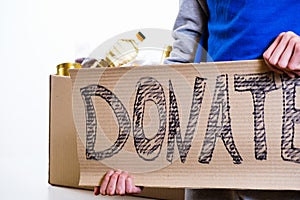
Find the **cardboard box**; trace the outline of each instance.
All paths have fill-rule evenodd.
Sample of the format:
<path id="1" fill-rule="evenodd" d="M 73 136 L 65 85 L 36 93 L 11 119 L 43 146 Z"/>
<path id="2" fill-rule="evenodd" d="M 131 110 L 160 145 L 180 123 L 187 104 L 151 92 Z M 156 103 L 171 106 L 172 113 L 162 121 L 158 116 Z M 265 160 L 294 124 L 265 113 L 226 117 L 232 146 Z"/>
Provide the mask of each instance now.
<path id="1" fill-rule="evenodd" d="M 99 184 L 99 181 L 108 168 L 131 167 L 137 184 L 146 186 L 142 196 L 164 199 L 184 199 L 187 194 L 184 188 L 219 189 L 300 190 L 299 158 L 298 114 L 299 100 L 297 88 L 300 84 L 299 78 L 292 80 L 277 75 L 269 71 L 262 61 L 253 61 L 176 65 L 172 66 L 131 67 L 107 69 L 91 69 L 73 70 L 73 84 L 70 77 L 50 75 L 50 122 L 49 167 L 49 183 L 53 185 L 86 189 L 91 189 L 90 186 Z M 161 141 L 164 145 L 161 150 L 150 152 L 149 156 L 154 152 L 163 160 L 163 164 L 156 165 L 157 169 L 151 168 L 154 158 L 137 152 L 131 128 L 128 139 L 120 151 L 111 156 L 111 162 L 98 161 L 92 151 L 86 149 L 86 142 L 87 119 L 82 97 L 75 99 L 72 84 L 78 89 L 94 84 L 102 86 L 116 95 L 127 111 L 132 126 L 134 111 L 134 106 L 138 101 L 139 87 L 146 84 L 145 80 L 153 86 L 156 80 L 161 83 L 166 99 L 166 108 L 163 113 L 157 113 L 157 102 L 151 101 L 146 102 L 143 119 L 144 124 L 145 138 L 154 138 L 153 130 L 158 130 L 159 116 L 166 118 L 166 136 Z M 118 115 L 103 97 L 96 96 L 92 99 L 95 104 L 97 121 L 101 126 L 96 133 L 99 138 L 107 137 L 109 142 L 103 148 L 101 140 L 95 147 L 95 153 L 100 152 L 109 147 L 117 140 L 119 131 Z M 190 143 L 189 151 L 185 152 L 177 144 L 179 140 L 169 134 L 170 130 L 178 130 L 181 128 L 182 141 Z M 220 134 L 215 135 L 216 142 L 209 145 L 209 133 L 215 133 L 214 126 L 221 130 L 225 123 L 228 136 Z M 142 160 L 142 164 L 128 163 L 128 157 L 122 158 L 124 150 L 134 157 Z M 191 125 L 191 111 L 197 112 L 198 117 L 197 125 Z M 193 140 L 188 140 L 184 137 L 188 129 L 195 131 Z M 180 122 L 172 125 L 168 123 L 173 116 Z M 171 147 L 174 151 L 168 155 L 167 147 Z M 79 73 L 83 72 L 82 80 L 77 78 Z M 192 107 L 193 101 L 195 106 L 201 102 L 201 107 Z M 147 170 L 135 166 L 145 166 Z M 222 109 L 214 108 L 221 105 Z M 135 120 L 139 126 L 140 121 Z"/>
<path id="2" fill-rule="evenodd" d="M 70 77 L 63 76 L 51 75 L 50 78 L 50 107 L 49 114 L 50 112 L 49 139 L 49 184 L 59 186 L 75 188 L 92 190 L 92 187 L 79 186 L 80 171 L 77 153 L 77 148 L 76 139 L 77 135 L 75 126 L 73 121 L 72 104 L 72 85 Z M 153 188 L 145 188 L 139 196 L 161 199 L 183 200 L 185 193 L 183 189 Z"/>
<path id="3" fill-rule="evenodd" d="M 80 172 L 77 154 L 76 141 L 76 132 L 73 120 L 72 108 L 71 104 L 72 100 L 72 89 L 70 77 L 51 75 L 50 78 L 50 110 L 49 143 L 49 183 L 53 185 L 72 187 L 77 188 L 79 180 Z"/>
<path id="4" fill-rule="evenodd" d="M 80 185 L 96 185 L 108 168 L 122 169 L 130 172 L 135 178 L 136 184 L 148 187 L 190 188 L 212 188 L 278 190 L 300 190 L 300 175 L 299 171 L 300 157 L 300 151 L 297 138 L 299 115 L 298 107 L 297 88 L 300 83 L 300 79 L 290 79 L 284 76 L 280 76 L 269 70 L 262 60 L 209 63 L 174 65 L 91 69 L 70 70 L 73 83 L 73 92 L 72 97 L 74 122 L 78 136 L 78 156 L 80 163 Z"/>

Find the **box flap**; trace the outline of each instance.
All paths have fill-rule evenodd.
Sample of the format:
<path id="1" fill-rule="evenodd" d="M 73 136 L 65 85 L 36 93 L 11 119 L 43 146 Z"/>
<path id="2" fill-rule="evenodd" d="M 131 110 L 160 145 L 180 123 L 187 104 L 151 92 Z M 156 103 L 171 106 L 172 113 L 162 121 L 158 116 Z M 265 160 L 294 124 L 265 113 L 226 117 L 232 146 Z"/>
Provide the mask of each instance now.
<path id="1" fill-rule="evenodd" d="M 127 170 L 134 175 L 136 184 L 146 186 L 156 187 L 189 188 L 227 188 L 250 189 L 279 189 L 296 190 L 300 189 L 300 175 L 299 171 L 300 157 L 300 150 L 297 146 L 298 117 L 297 102 L 297 87 L 300 83 L 299 80 L 276 75 L 267 68 L 262 60 L 247 61 L 156 66 L 111 68 L 70 70 L 73 84 L 73 91 L 72 95 L 74 120 L 79 139 L 80 185 L 98 185 L 101 178 L 108 168 Z"/>

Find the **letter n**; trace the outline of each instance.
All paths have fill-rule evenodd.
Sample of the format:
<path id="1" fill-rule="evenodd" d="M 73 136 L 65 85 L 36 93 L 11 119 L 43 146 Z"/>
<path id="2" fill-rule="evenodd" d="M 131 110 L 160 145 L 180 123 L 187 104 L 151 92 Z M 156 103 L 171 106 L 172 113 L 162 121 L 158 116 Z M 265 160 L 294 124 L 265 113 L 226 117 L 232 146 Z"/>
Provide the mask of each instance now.
<path id="1" fill-rule="evenodd" d="M 177 102 L 174 90 L 171 81 L 169 81 L 169 92 L 170 96 L 169 113 L 169 134 L 168 138 L 167 159 L 171 163 L 173 159 L 174 149 L 175 138 L 176 136 L 176 141 L 181 161 L 183 164 L 186 160 L 186 158 L 191 146 L 191 145 L 198 122 L 198 119 L 202 102 L 203 97 L 205 88 L 205 83 L 203 78 L 196 77 L 194 87 L 192 103 L 190 111 L 189 119 L 186 131 L 183 142 L 182 140 L 180 128 L 180 122 L 178 110 Z"/>

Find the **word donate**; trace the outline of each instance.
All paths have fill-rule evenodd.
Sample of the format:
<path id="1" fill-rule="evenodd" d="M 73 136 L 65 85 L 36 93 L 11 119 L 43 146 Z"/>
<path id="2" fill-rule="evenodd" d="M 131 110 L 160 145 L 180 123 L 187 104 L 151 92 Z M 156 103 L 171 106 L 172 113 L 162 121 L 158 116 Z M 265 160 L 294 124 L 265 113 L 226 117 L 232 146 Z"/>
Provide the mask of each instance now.
<path id="1" fill-rule="evenodd" d="M 71 74 L 73 81 L 73 108 L 75 124 L 78 132 L 79 144 L 85 148 L 77 148 L 82 171 L 82 185 L 89 185 L 98 184 L 101 177 L 108 168 L 122 169 L 135 173 L 141 185 L 150 186 L 203 187 L 261 188 L 266 189 L 283 188 L 277 181 L 282 171 L 291 173 L 294 177 L 294 181 L 299 179 L 292 170 L 299 170 L 300 156 L 300 148 L 296 148 L 297 128 L 300 117 L 300 112 L 297 108 L 297 88 L 300 84 L 300 79 L 291 79 L 283 75 L 279 76 L 267 69 L 262 61 L 245 61 L 241 62 L 233 62 L 198 64 L 116 68 L 112 69 L 89 69 L 73 70 Z M 289 179 L 289 183 L 285 182 L 285 186 L 289 189 L 298 189 L 298 184 Z M 188 176 L 193 177 L 200 176 L 199 181 L 187 181 L 182 178 Z M 165 176 L 166 181 L 160 182 L 152 178 Z M 253 180 L 260 182 L 253 186 Z M 268 178 L 263 180 L 267 173 Z M 210 179 L 217 176 L 214 181 Z"/>

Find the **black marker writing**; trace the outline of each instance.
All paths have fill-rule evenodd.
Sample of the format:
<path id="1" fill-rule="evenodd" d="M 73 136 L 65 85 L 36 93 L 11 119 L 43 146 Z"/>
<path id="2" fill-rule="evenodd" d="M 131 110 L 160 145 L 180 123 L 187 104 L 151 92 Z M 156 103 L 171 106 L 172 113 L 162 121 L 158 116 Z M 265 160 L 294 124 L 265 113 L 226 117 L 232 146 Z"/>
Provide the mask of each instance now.
<path id="1" fill-rule="evenodd" d="M 295 148 L 294 144 L 295 124 L 299 124 L 300 122 L 300 110 L 295 108 L 296 88 L 296 87 L 300 86 L 300 80 L 299 78 L 291 79 L 285 76 L 281 76 L 282 83 L 283 99 L 283 115 L 282 119 L 283 119 L 282 129 L 281 152 L 281 156 L 283 160 L 288 161 L 299 163 L 300 163 L 300 148 Z"/>
<path id="2" fill-rule="evenodd" d="M 181 161 L 183 164 L 186 160 L 186 158 L 191 146 L 191 145 L 198 122 L 198 119 L 202 102 L 203 97 L 205 88 L 205 83 L 203 78 L 196 77 L 194 86 L 192 104 L 191 106 L 189 119 L 184 139 L 184 141 L 182 141 L 181 133 L 180 128 L 180 122 L 178 110 L 177 102 L 174 90 L 171 81 L 169 81 L 169 96 L 170 100 L 169 105 L 169 130 L 168 141 L 167 156 L 167 160 L 171 163 L 173 159 L 175 138 L 176 135 L 176 141 Z"/>
<path id="3" fill-rule="evenodd" d="M 119 152 L 123 147 L 127 140 L 131 130 L 130 121 L 129 115 L 128 115 L 127 111 L 121 101 L 111 91 L 104 87 L 99 85 L 90 85 L 81 89 L 81 94 L 83 101 L 85 105 L 86 121 L 86 159 L 101 160 L 111 157 Z M 96 152 L 95 148 L 97 129 L 97 122 L 96 113 L 92 99 L 92 96 L 98 96 L 102 98 L 107 102 L 114 112 L 118 122 L 119 130 L 118 138 L 114 144 L 109 148 L 102 151 Z"/>
<path id="4" fill-rule="evenodd" d="M 231 156 L 234 164 L 240 164 L 242 160 L 241 156 L 240 156 L 233 139 L 231 125 L 230 110 L 228 90 L 228 78 L 227 74 L 225 75 L 221 75 L 217 76 L 216 81 L 216 85 L 210 112 L 208 122 L 206 133 L 203 143 L 202 149 L 199 158 L 199 162 L 208 164 L 211 160 L 216 143 L 216 138 L 220 136 L 228 152 Z M 221 119 L 219 119 L 220 113 L 221 115 Z"/>
<path id="5" fill-rule="evenodd" d="M 136 150 L 138 154 L 143 160 L 150 161 L 155 160 L 159 156 L 164 138 L 166 131 L 166 123 L 167 119 L 166 114 L 166 101 L 163 89 L 161 85 L 158 81 L 151 77 L 144 77 L 139 80 L 137 84 L 137 92 L 134 106 L 133 117 L 133 130 L 134 142 Z M 158 110 L 159 122 L 159 127 L 157 133 L 154 137 L 150 139 L 145 137 L 143 126 L 143 121 L 145 104 L 148 101 L 152 102 L 156 104 Z"/>
<path id="6" fill-rule="evenodd" d="M 163 87 L 154 77 L 144 77 L 138 80 L 136 88 L 136 96 L 133 108 L 133 116 L 132 127 L 130 118 L 126 109 L 118 97 L 108 89 L 103 86 L 94 84 L 81 88 L 80 90 L 85 109 L 86 125 L 86 158 L 94 160 L 103 160 L 119 153 L 127 141 L 132 128 L 135 149 L 139 157 L 146 161 L 153 161 L 160 155 L 166 133 L 168 136 L 167 150 L 166 160 L 172 163 L 176 144 L 180 157 L 181 162 L 185 163 L 195 135 L 197 127 L 206 85 L 205 79 L 196 76 L 194 84 L 191 107 L 184 137 L 181 132 L 179 110 L 175 93 L 171 80 L 169 80 L 169 106 L 167 103 Z M 228 83 L 228 74 L 217 75 L 214 93 L 207 122 L 207 126 L 198 162 L 207 164 L 211 162 L 217 139 L 221 139 L 234 164 L 240 164 L 243 160 L 239 153 L 234 141 L 232 133 L 230 111 Z M 255 158 L 258 160 L 267 160 L 267 137 L 265 127 L 265 104 L 268 93 L 277 89 L 273 71 L 259 74 L 238 74 L 234 75 L 234 90 L 238 92 L 251 92 L 253 104 Z M 282 88 L 282 95 L 283 105 L 281 147 L 281 157 L 285 161 L 300 163 L 300 148 L 296 148 L 294 143 L 295 129 L 295 125 L 300 123 L 300 109 L 295 108 L 296 88 L 300 86 L 300 78 L 290 79 L 285 76 L 281 76 Z M 97 152 L 95 148 L 97 133 L 97 120 L 106 120 L 97 118 L 94 102 L 95 97 L 99 97 L 106 101 L 112 110 L 116 118 L 118 125 L 118 136 L 116 141 L 108 148 Z M 144 116 L 147 103 L 153 103 L 157 108 L 159 124 L 155 135 L 151 138 L 147 138 L 144 132 Z M 169 129 L 167 134 L 167 109 L 169 109 Z"/>
<path id="7" fill-rule="evenodd" d="M 255 154 L 255 158 L 258 160 L 267 160 L 267 148 L 266 135 L 264 119 L 264 110 L 266 95 L 266 93 L 270 92 L 277 89 L 275 83 L 274 72 L 266 72 L 268 73 L 254 74 L 238 75 L 234 75 L 234 86 L 235 90 L 241 92 L 250 91 L 252 95 L 254 110 L 253 114 L 254 116 L 254 132 Z"/>

